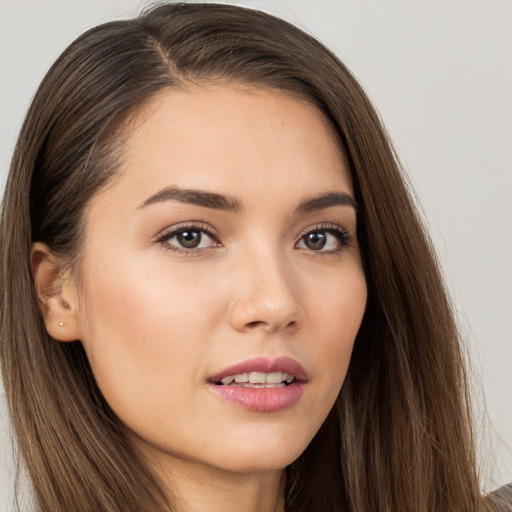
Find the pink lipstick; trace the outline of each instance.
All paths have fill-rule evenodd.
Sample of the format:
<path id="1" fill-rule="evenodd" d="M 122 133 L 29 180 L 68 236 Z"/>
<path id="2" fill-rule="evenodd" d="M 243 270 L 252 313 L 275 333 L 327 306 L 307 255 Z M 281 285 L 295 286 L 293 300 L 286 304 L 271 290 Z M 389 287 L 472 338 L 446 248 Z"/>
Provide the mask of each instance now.
<path id="1" fill-rule="evenodd" d="M 283 356 L 274 359 L 270 359 L 262 357 L 254 358 L 229 367 L 207 379 L 211 390 L 224 399 L 245 409 L 262 412 L 275 412 L 289 407 L 298 401 L 304 390 L 307 379 L 306 371 L 299 363 L 290 357 Z"/>

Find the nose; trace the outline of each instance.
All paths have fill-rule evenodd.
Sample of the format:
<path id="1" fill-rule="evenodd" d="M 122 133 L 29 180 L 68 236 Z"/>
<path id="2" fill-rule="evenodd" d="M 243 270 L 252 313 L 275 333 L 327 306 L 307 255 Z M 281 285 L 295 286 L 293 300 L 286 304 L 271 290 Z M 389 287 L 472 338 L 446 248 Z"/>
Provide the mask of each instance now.
<path id="1" fill-rule="evenodd" d="M 254 255 L 250 258 L 244 258 L 237 264 L 237 268 L 234 274 L 236 291 L 229 311 L 230 323 L 236 331 L 245 332 L 259 330 L 270 333 L 286 329 L 297 329 L 303 324 L 304 313 L 299 296 L 297 281 L 292 274 L 292 270 L 279 256 L 276 251 L 268 251 L 264 256 L 260 251 L 258 255 Z"/>

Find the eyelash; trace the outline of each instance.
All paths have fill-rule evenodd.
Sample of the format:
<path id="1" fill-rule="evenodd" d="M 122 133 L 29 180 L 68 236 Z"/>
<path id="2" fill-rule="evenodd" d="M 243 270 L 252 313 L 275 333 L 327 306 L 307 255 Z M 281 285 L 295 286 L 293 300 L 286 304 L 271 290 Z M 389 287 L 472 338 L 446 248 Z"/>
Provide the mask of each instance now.
<path id="1" fill-rule="evenodd" d="M 338 254 L 348 247 L 352 245 L 353 239 L 349 231 L 336 224 L 326 223 L 323 223 L 307 228 L 299 237 L 296 244 L 304 240 L 307 235 L 314 233 L 327 233 L 333 235 L 339 243 L 339 247 L 332 250 L 320 251 L 308 250 L 307 248 L 303 249 L 316 255 L 327 256 L 334 254 Z"/>
<path id="2" fill-rule="evenodd" d="M 219 247 L 222 245 L 217 236 L 207 225 L 199 223 L 193 223 L 174 226 L 165 231 L 157 238 L 156 242 L 165 245 L 165 249 L 188 256 L 194 256 L 199 255 L 208 250 L 213 246 L 188 249 L 174 245 L 169 244 L 169 240 L 182 233 L 187 232 L 199 232 L 205 234 L 212 239 L 214 243 L 213 247 Z M 306 248 L 299 248 L 317 255 L 325 256 L 339 253 L 352 244 L 352 237 L 349 232 L 338 225 L 327 223 L 323 223 L 314 226 L 308 227 L 298 238 L 295 245 L 299 244 L 308 235 L 315 233 L 327 233 L 333 235 L 338 241 L 340 246 L 335 249 L 324 251 L 321 250 L 317 251 Z"/>
<path id="3" fill-rule="evenodd" d="M 175 245 L 171 245 L 167 242 L 181 233 L 188 232 L 198 232 L 203 233 L 210 237 L 214 242 L 214 247 L 218 247 L 222 245 L 219 241 L 217 235 L 206 225 L 199 223 L 192 223 L 190 224 L 185 224 L 172 227 L 162 233 L 156 241 L 160 244 L 165 245 L 165 249 L 188 256 L 193 256 L 202 254 L 206 250 L 210 249 L 212 247 L 186 249 Z"/>

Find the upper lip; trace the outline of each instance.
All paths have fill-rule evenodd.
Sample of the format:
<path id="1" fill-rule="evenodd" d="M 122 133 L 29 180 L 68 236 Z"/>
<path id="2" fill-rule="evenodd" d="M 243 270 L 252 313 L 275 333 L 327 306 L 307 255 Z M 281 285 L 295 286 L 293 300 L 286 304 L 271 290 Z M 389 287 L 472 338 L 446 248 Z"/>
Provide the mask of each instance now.
<path id="1" fill-rule="evenodd" d="M 271 373 L 281 371 L 294 376 L 296 381 L 307 382 L 307 373 L 303 366 L 291 357 L 285 356 L 281 356 L 276 358 L 258 357 L 252 358 L 224 369 L 208 378 L 209 382 L 218 383 L 225 377 L 237 374 L 255 372 Z"/>

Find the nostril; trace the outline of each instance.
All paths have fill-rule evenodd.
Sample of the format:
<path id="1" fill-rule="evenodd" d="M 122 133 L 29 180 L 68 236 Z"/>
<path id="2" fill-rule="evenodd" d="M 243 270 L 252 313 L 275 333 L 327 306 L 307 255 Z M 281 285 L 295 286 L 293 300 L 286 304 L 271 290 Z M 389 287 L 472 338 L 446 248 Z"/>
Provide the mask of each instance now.
<path id="1" fill-rule="evenodd" d="M 237 298 L 229 307 L 229 320 L 231 324 L 236 330 L 250 332 L 260 330 L 268 332 L 274 332 L 284 329 L 290 330 L 298 328 L 301 324 L 304 314 L 299 304 L 294 300 L 286 301 L 265 299 L 265 297 L 252 295 L 242 300 Z"/>
<path id="2" fill-rule="evenodd" d="M 272 327 L 272 325 L 270 322 L 260 321 L 255 321 L 249 322 L 246 324 L 246 328 L 251 329 L 249 330 L 260 328 L 276 330 L 283 328 L 288 328 L 292 327 L 296 325 L 296 322 L 293 320 L 284 325 L 285 326 L 276 326 Z"/>
<path id="3" fill-rule="evenodd" d="M 267 323 L 262 321 L 255 321 L 247 323 L 247 327 L 252 329 L 253 328 L 261 327 L 267 325 Z"/>

